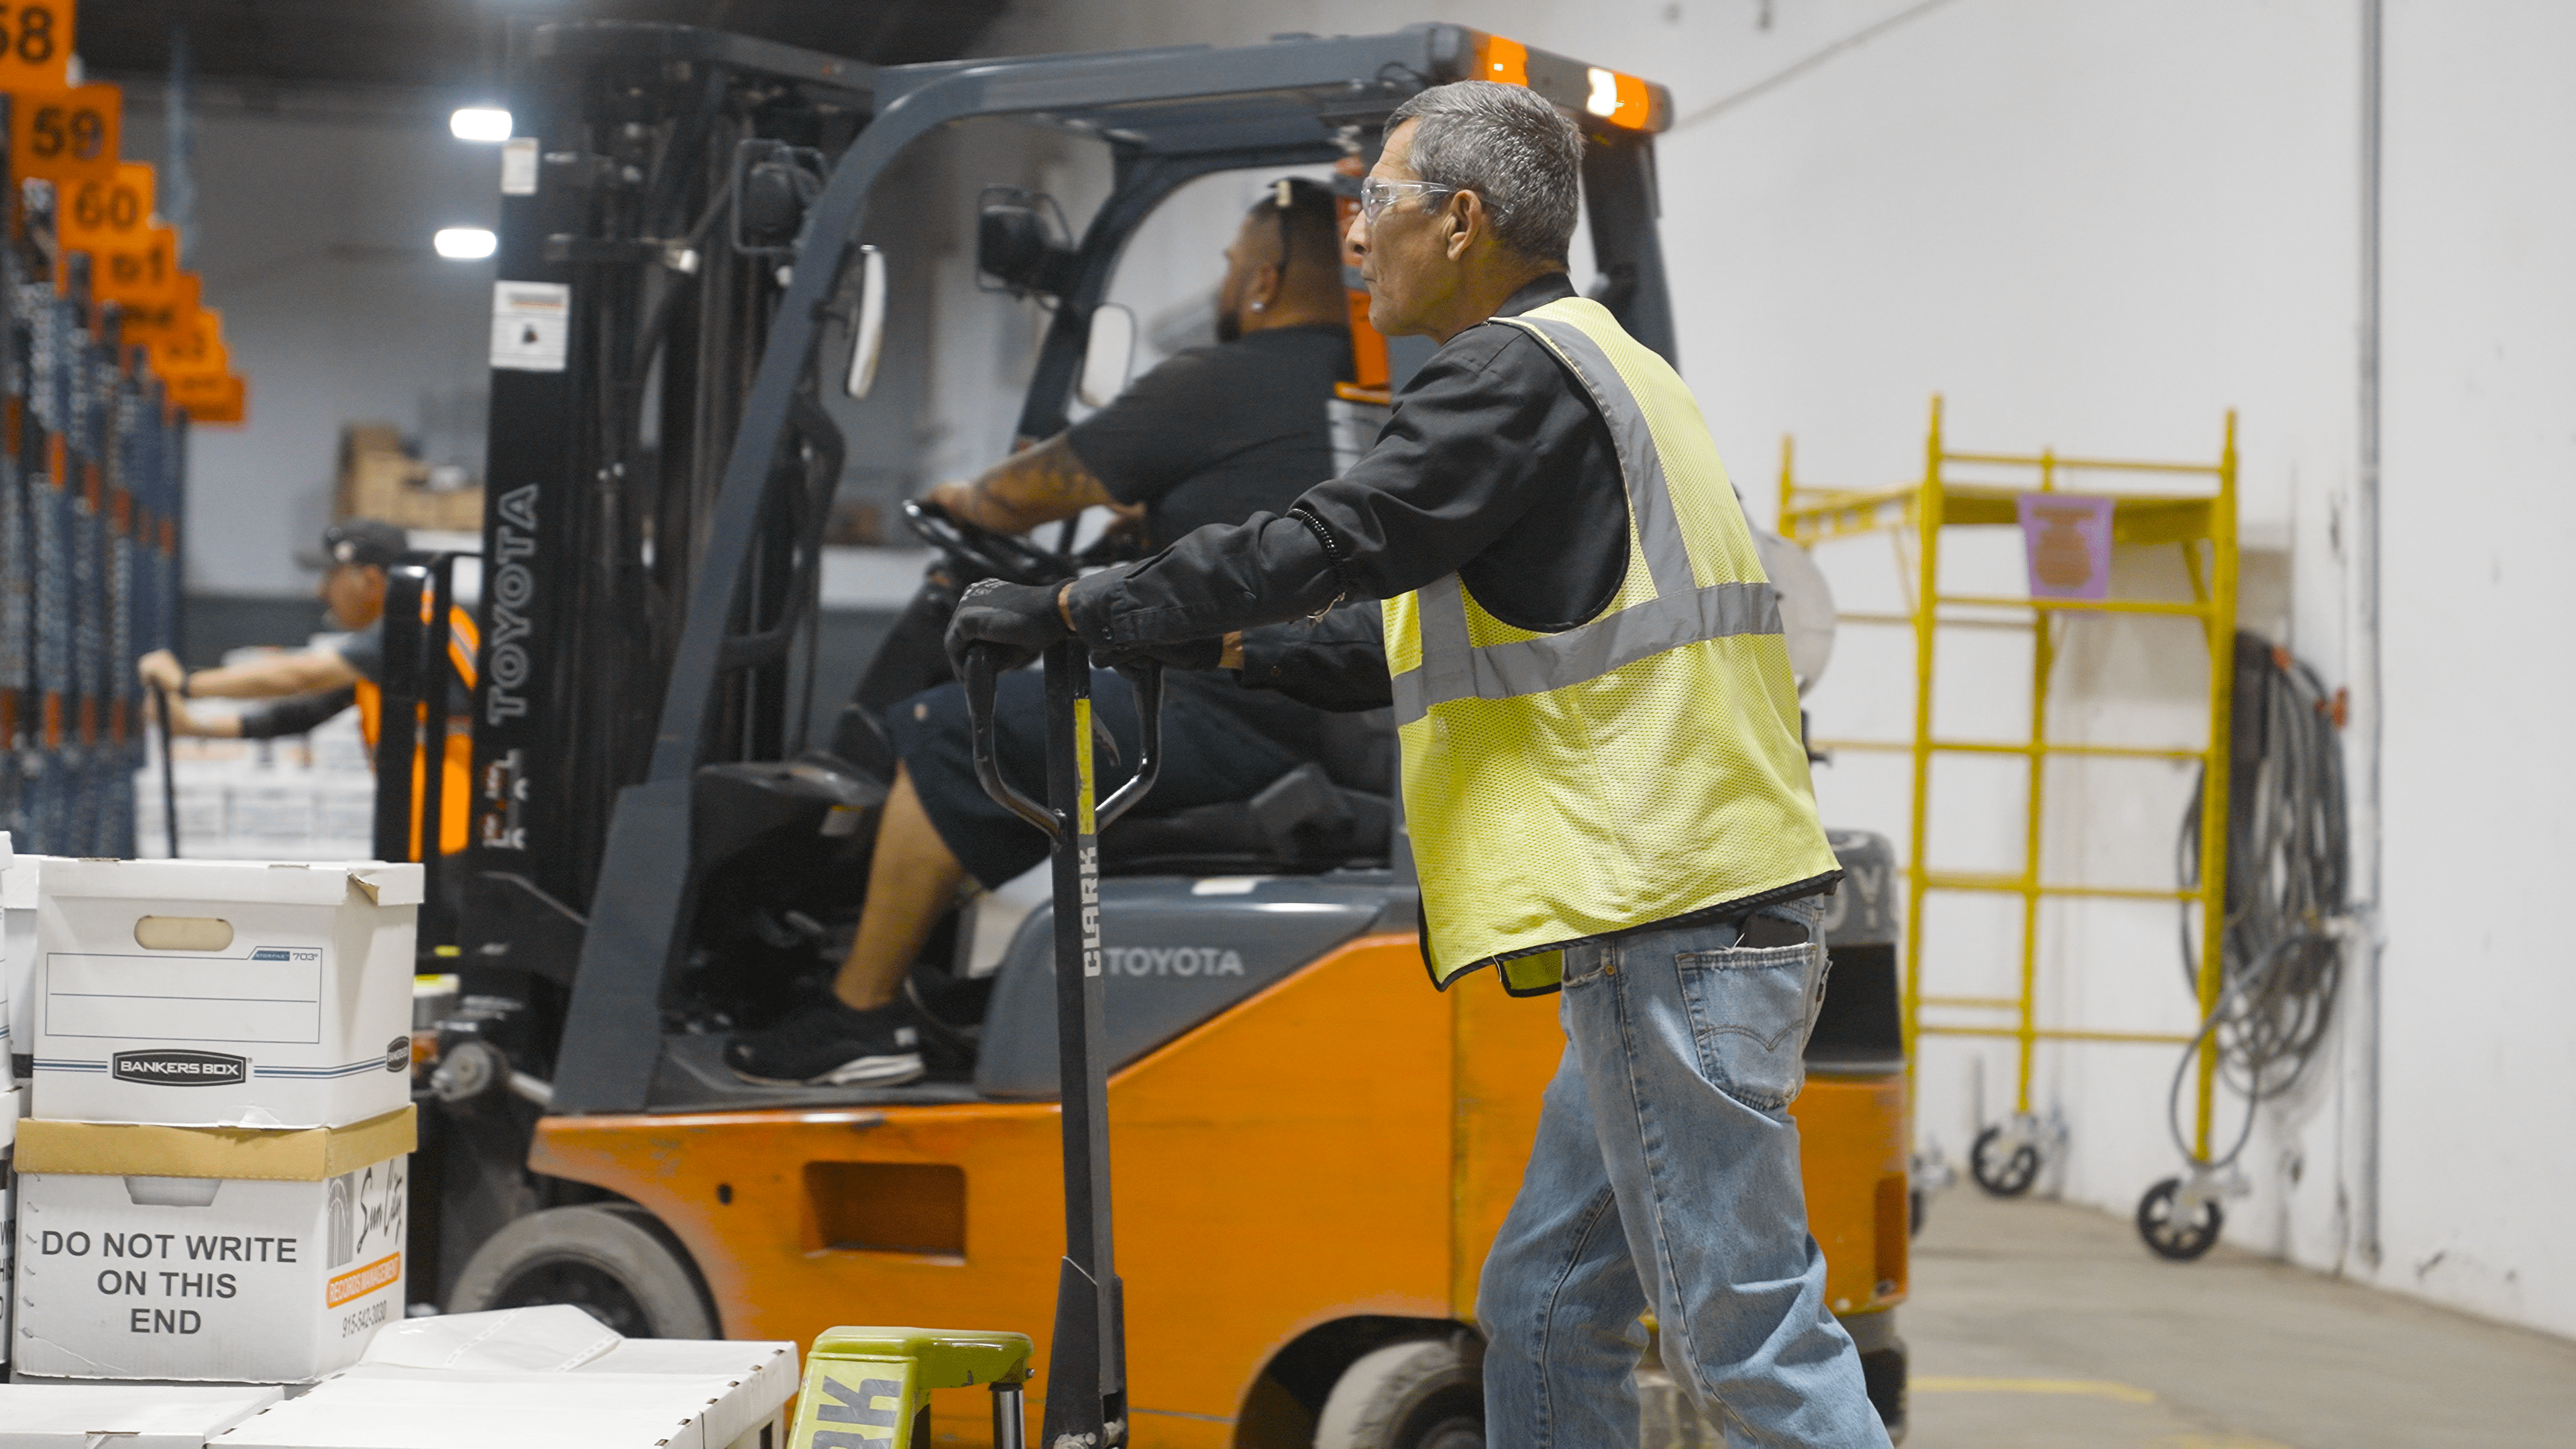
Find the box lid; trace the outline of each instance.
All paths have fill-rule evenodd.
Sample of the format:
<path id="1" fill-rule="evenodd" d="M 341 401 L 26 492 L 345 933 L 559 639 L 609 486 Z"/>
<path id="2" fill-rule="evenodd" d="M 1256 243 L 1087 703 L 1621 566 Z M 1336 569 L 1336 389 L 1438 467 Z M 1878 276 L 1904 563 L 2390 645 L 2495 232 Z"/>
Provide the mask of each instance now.
<path id="1" fill-rule="evenodd" d="M 150 900 L 337 905 L 349 902 L 387 906 L 418 905 L 423 899 L 423 870 L 419 863 L 362 861 L 303 864 L 189 860 L 134 860 L 51 857 L 42 879 L 45 896 Z"/>
<path id="2" fill-rule="evenodd" d="M 789 1341 L 626 1339 L 574 1306 L 545 1305 L 402 1320 L 378 1330 L 356 1368 L 405 1372 L 522 1373 L 700 1378 L 716 1375 L 732 1386 L 705 1414 L 703 1425 L 711 1445 L 726 1445 L 770 1419 L 798 1390 L 798 1345 Z"/>
<path id="3" fill-rule="evenodd" d="M 197 1449 L 209 1438 L 253 1416 L 283 1398 L 278 1388 L 49 1385 L 0 1383 L 0 1449 L 86 1449 L 105 1440 L 122 1449 Z"/>
<path id="4" fill-rule="evenodd" d="M 20 1124 L 15 1166 L 19 1172 L 213 1178 L 236 1180 L 323 1181 L 414 1150 L 416 1143 L 416 1106 L 407 1104 L 397 1110 L 348 1126 L 290 1129 L 180 1126 L 29 1119 Z"/>
<path id="5" fill-rule="evenodd" d="M 39 886 L 40 867 L 49 857 L 27 854 L 16 854 L 5 869 L 0 869 L 0 909 L 32 911 L 36 905 Z"/>
<path id="6" fill-rule="evenodd" d="M 360 1357 L 359 1363 L 416 1368 L 558 1372 L 579 1368 L 616 1348 L 625 1340 L 578 1307 L 551 1304 L 402 1320 L 379 1328 Z"/>
<path id="7" fill-rule="evenodd" d="M 452 1449 L 459 1445 L 545 1445 L 552 1449 L 625 1449 L 658 1445 L 665 1449 L 722 1449 L 726 1441 L 710 1439 L 705 1413 L 734 1389 L 730 1379 L 704 1375 L 653 1376 L 562 1373 L 481 1373 L 366 1366 L 334 1374 L 297 1399 L 277 1404 L 209 1442 L 224 1449 Z"/>

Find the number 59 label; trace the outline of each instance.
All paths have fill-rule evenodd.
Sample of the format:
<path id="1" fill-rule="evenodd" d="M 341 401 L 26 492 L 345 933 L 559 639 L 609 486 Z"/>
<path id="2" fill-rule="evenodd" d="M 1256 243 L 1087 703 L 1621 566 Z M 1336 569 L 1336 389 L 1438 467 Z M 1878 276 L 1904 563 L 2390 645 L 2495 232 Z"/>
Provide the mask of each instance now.
<path id="1" fill-rule="evenodd" d="M 37 177 L 62 183 L 90 179 L 114 181 L 118 167 L 122 96 L 113 84 L 94 84 L 64 90 L 12 92 L 9 96 L 10 163 L 14 179 Z"/>

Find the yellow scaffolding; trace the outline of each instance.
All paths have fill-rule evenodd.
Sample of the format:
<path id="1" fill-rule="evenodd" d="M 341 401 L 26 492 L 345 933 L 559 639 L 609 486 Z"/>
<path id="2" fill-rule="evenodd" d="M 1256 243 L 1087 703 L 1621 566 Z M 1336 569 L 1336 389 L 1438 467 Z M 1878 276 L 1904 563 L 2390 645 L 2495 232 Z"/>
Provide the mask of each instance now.
<path id="1" fill-rule="evenodd" d="M 2039 903 L 2049 896 L 2198 902 L 2201 906 L 2198 999 L 2204 1020 L 2218 1003 L 2225 898 L 2230 711 L 2238 580 L 2236 415 L 2229 411 L 2216 464 L 2167 463 L 1949 450 L 1943 434 L 1942 399 L 1933 398 L 1922 482 L 1862 492 L 1802 485 L 1795 478 L 1793 445 L 1783 442 L 1780 533 L 1804 546 L 1869 534 L 1891 534 L 1904 572 L 1912 542 L 1908 613 L 1841 613 L 1841 623 L 1906 627 L 1914 634 L 1916 670 L 1912 741 L 1816 740 L 1817 749 L 1910 753 L 1912 791 L 1902 1024 L 1909 1070 L 1921 1035 L 2009 1038 L 2017 1042 L 2016 1120 L 2030 1123 L 2034 1048 L 2040 1040 L 2188 1044 L 2191 1034 L 2042 1027 L 2036 1001 Z M 2018 526 L 2021 495 L 2052 492 L 2071 474 L 2210 478 L 2214 493 L 2086 492 L 2113 498 L 2113 543 L 2180 547 L 2191 583 L 2193 599 L 2076 601 L 1941 592 L 1938 585 L 1942 532 L 1951 527 Z M 2040 877 L 2046 759 L 2058 756 L 2202 761 L 2200 886 L 2190 891 L 2045 882 Z M 2200 622 L 2211 665 L 2207 744 L 2199 750 L 2060 743 L 2048 739 L 2047 716 L 2052 671 L 2063 645 L 2063 615 L 2078 612 L 2171 616 Z M 1926 861 L 1931 762 L 1939 754 L 2023 756 L 2029 768 L 2025 852 L 2019 874 L 1936 870 Z M 2034 641 L 2029 736 L 2026 742 L 1949 740 L 1934 735 L 1932 683 L 1939 635 L 1949 628 L 2028 629 Z M 2022 899 L 2022 946 L 2017 997 L 1926 994 L 1922 980 L 1924 898 L 1933 890 L 2015 894 Z M 2201 1043 L 2197 1064 L 2195 1155 L 2207 1161 L 2217 1054 L 2214 1036 Z M 1921 1021 L 1926 1006 L 1945 1013 L 2012 1013 L 2015 1025 Z M 2029 484 L 1952 481 L 1953 466 L 1988 475 L 2027 475 Z"/>

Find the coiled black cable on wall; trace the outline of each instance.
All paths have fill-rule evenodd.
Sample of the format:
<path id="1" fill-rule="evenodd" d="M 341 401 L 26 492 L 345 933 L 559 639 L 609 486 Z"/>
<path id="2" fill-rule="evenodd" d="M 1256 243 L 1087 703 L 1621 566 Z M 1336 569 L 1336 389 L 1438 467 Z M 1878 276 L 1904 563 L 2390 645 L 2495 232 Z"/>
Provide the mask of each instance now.
<path id="1" fill-rule="evenodd" d="M 2314 1067 L 2331 1029 L 2345 966 L 2342 926 L 2350 875 L 2343 764 L 2338 738 L 2342 705 L 2311 669 L 2260 636 L 2241 631 L 2236 635 L 2232 709 L 2227 871 L 2219 1001 L 2178 1064 L 2169 1101 L 2169 1121 L 2177 1147 L 2198 1167 L 2212 1171 L 2234 1163 L 2249 1138 L 2258 1105 L 2294 1090 Z M 2246 1101 L 2245 1119 L 2232 1147 L 2204 1163 L 2196 1156 L 2182 1119 L 2182 1089 L 2203 1041 L 2216 1034 L 2222 1079 Z M 2178 874 L 2184 891 L 2200 885 L 2201 789 L 2195 785 L 2177 842 Z M 2198 932 L 2186 905 L 2180 931 L 2184 983 L 2198 995 Z"/>

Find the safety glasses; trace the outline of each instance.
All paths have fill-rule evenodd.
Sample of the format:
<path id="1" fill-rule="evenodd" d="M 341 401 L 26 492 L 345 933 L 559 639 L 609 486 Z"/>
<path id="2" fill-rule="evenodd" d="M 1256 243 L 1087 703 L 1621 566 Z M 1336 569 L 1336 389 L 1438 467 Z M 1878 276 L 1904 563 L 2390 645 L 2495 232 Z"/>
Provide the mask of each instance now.
<path id="1" fill-rule="evenodd" d="M 1401 199 L 1416 197 L 1446 196 L 1456 194 L 1459 188 L 1445 186 L 1423 181 L 1396 181 L 1372 176 L 1362 180 L 1360 194 L 1360 215 L 1372 227 L 1388 206 Z"/>

